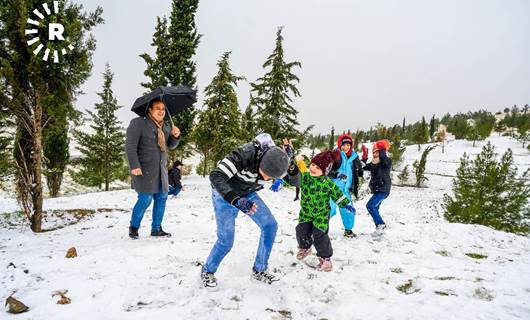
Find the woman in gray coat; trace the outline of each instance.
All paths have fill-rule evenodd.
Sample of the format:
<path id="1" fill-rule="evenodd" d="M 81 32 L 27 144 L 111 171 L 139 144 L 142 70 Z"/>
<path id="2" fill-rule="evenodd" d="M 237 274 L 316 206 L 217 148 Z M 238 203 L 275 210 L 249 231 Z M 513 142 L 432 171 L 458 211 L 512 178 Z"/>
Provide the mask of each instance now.
<path id="1" fill-rule="evenodd" d="M 163 219 L 168 192 L 167 150 L 176 148 L 179 141 L 180 131 L 176 126 L 171 127 L 164 122 L 165 112 L 165 104 L 160 100 L 152 100 L 149 105 L 147 115 L 143 117 L 137 117 L 130 122 L 126 135 L 125 147 L 132 178 L 132 187 L 138 194 L 138 198 L 132 212 L 129 230 L 129 236 L 134 239 L 138 239 L 138 231 L 143 215 L 153 200 L 153 216 L 151 228 L 151 236 L 162 236 L 171 237 L 170 233 L 163 231 L 161 224 Z"/>

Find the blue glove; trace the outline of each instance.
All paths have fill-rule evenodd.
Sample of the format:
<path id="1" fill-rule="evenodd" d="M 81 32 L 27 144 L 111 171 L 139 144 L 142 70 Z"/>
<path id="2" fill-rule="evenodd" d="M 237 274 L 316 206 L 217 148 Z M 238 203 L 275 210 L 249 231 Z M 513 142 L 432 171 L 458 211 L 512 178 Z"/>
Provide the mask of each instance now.
<path id="1" fill-rule="evenodd" d="M 350 212 L 353 213 L 355 213 L 355 209 L 354 208 L 351 204 L 347 204 L 344 208 Z"/>
<path id="2" fill-rule="evenodd" d="M 282 179 L 275 179 L 271 187 L 269 188 L 274 192 L 278 192 L 281 188 L 284 182 L 284 180 Z"/>
<path id="3" fill-rule="evenodd" d="M 337 175 L 337 178 L 341 180 L 346 181 L 348 178 L 348 176 L 342 173 L 341 173 Z"/>
<path id="4" fill-rule="evenodd" d="M 243 197 L 237 200 L 234 205 L 236 207 L 240 210 L 246 214 L 250 214 L 249 213 L 252 208 L 254 204 L 254 202 L 250 201 L 247 199 Z"/>

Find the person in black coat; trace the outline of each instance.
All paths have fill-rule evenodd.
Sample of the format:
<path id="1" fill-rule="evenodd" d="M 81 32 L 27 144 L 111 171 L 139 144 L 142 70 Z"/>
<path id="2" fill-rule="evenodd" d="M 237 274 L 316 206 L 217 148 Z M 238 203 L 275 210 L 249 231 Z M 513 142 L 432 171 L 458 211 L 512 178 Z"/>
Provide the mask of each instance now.
<path id="1" fill-rule="evenodd" d="M 138 195 L 137 201 L 132 211 L 129 232 L 129 236 L 133 239 L 137 239 L 140 225 L 146 209 L 153 203 L 153 220 L 151 226 L 151 236 L 158 236 L 171 237 L 170 233 L 164 231 L 161 225 L 163 220 L 167 195 L 169 188 L 167 166 L 167 151 L 176 148 L 179 142 L 180 130 L 163 121 L 166 114 L 165 105 L 161 100 L 155 99 L 150 102 L 146 116 L 132 119 L 127 129 L 125 144 L 125 150 L 132 178 L 132 186 Z"/>
<path id="2" fill-rule="evenodd" d="M 182 162 L 178 160 L 176 160 L 173 164 L 171 168 L 168 172 L 169 188 L 169 190 L 168 194 L 170 195 L 177 196 L 180 192 L 182 190 L 181 177 Z"/>
<path id="3" fill-rule="evenodd" d="M 389 196 L 391 187 L 391 179 L 390 174 L 392 166 L 392 161 L 387 155 L 387 145 L 382 141 L 378 141 L 373 146 L 372 151 L 373 157 L 372 162 L 367 163 L 368 157 L 368 149 L 363 145 L 362 149 L 363 153 L 362 160 L 365 165 L 362 170 L 370 171 L 371 175 L 369 186 L 372 193 L 373 194 L 366 206 L 368 211 L 372 217 L 376 226 L 376 232 L 380 233 L 386 228 L 386 224 L 380 215 L 379 210 L 382 201 Z"/>

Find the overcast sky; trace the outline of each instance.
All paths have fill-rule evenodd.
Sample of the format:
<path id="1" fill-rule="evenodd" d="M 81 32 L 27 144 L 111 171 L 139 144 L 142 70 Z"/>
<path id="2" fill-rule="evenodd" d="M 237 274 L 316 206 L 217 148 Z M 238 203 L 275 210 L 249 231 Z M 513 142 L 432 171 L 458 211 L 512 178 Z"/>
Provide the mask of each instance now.
<path id="1" fill-rule="evenodd" d="M 198 31 L 203 35 L 196 54 L 198 86 L 200 91 L 197 107 L 202 107 L 204 97 L 202 91 L 216 73 L 216 62 L 224 51 L 232 51 L 231 66 L 234 73 L 253 81 L 264 73 L 261 66 L 273 49 L 277 26 L 284 26 L 284 47 L 287 61 L 299 60 L 303 66 L 297 73 L 301 80 L 299 86 L 302 96 L 294 100 L 302 126 L 315 124 L 315 132 L 327 133 L 333 124 L 337 130 L 365 128 L 380 122 L 388 125 L 401 122 L 405 115 L 408 123 L 435 114 L 462 112 L 484 108 L 493 112 L 514 104 L 522 105 L 530 102 L 530 0 L 402 0 L 398 1 L 316 0 L 201 0 L 196 17 Z M 136 97 L 145 91 L 141 86 L 145 64 L 138 54 L 152 51 L 151 42 L 157 16 L 170 15 L 171 0 L 75 0 L 91 11 L 98 5 L 104 8 L 105 24 L 97 27 L 94 32 L 97 42 L 92 75 L 81 88 L 86 93 L 75 103 L 79 109 L 93 108 L 98 99 L 96 92 L 101 91 L 103 66 L 109 62 L 115 75 L 113 87 L 119 102 L 125 107 L 118 113 L 125 127 L 134 115 L 129 110 Z M 248 105 L 250 85 L 242 81 L 237 89 L 241 110 Z"/>

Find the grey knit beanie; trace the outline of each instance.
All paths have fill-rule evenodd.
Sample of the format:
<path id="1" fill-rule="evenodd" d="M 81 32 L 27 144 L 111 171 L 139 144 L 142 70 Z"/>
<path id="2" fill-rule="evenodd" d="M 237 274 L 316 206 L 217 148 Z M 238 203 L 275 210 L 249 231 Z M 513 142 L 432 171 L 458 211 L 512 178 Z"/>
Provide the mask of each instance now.
<path id="1" fill-rule="evenodd" d="M 281 178 L 286 175 L 289 163 L 288 157 L 286 153 L 280 148 L 275 146 L 266 151 L 260 163 L 260 169 L 268 176 L 273 179 Z"/>

